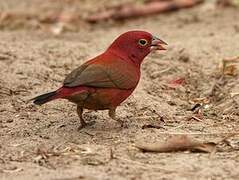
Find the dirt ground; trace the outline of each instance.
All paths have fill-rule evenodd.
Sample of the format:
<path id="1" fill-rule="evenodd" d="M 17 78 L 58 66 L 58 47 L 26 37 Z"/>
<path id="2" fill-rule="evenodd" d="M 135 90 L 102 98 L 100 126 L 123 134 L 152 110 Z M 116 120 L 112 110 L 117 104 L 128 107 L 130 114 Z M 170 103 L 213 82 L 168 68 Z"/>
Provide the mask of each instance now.
<path id="1" fill-rule="evenodd" d="M 205 5 L 201 5 L 191 9 L 160 15 L 117 23 L 108 22 L 95 25 L 84 25 L 76 31 L 68 31 L 57 36 L 53 35 L 45 30 L 29 27 L 13 29 L 14 24 L 9 28 L 1 28 L 0 35 L 0 169 L 0 179 L 14 179 L 23 180 L 27 179 L 62 180 L 92 179 L 239 179 L 239 136 L 227 137 L 228 133 L 238 133 L 239 125 L 239 96 L 231 97 L 230 93 L 239 92 L 238 75 L 230 76 L 223 76 L 220 67 L 223 58 L 231 58 L 239 55 L 239 11 L 233 8 L 215 9 Z M 110 43 L 120 34 L 131 29 L 140 29 L 149 31 L 160 37 L 169 44 L 167 51 L 149 55 L 145 60 L 142 66 L 142 77 L 140 83 L 132 96 L 117 109 L 117 113 L 128 127 L 122 128 L 107 116 L 107 111 L 85 112 L 85 118 L 89 121 L 96 120 L 93 126 L 78 131 L 79 122 L 74 105 L 64 100 L 58 100 L 39 107 L 25 101 L 39 94 L 53 90 L 59 87 L 66 74 L 85 61 L 105 50 Z M 168 153 L 145 153 L 138 150 L 134 145 L 139 142 L 148 142 L 152 143 L 164 140 L 173 134 L 186 134 L 197 139 L 216 142 L 220 150 L 213 154 L 203 153 L 178 152 Z M 13 0 L 8 2 L 1 0 L 1 5 L 14 11 L 27 9 L 27 1 L 17 3 Z M 49 9 L 58 7 L 52 1 L 46 2 L 38 7 L 40 1 L 33 1 L 29 11 L 41 12 L 43 6 Z M 197 103 L 203 104 L 198 114 L 191 110 Z M 181 85 L 169 83 L 176 79 L 183 80 Z M 142 128 L 150 124 L 154 128 Z M 225 141 L 221 140 L 226 137 Z"/>

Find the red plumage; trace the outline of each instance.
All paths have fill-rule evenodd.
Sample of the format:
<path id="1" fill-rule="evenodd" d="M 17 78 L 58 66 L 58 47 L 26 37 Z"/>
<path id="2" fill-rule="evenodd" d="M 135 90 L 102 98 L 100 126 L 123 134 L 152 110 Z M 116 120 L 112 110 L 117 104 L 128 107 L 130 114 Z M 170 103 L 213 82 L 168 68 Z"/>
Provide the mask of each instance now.
<path id="1" fill-rule="evenodd" d="M 166 43 L 147 32 L 143 31 L 129 31 L 119 36 L 109 47 L 105 52 L 81 65 L 81 66 L 72 71 L 65 79 L 62 87 L 56 91 L 41 95 L 33 99 L 35 104 L 41 105 L 52 100 L 61 98 L 63 99 L 67 99 L 72 102 L 77 104 L 77 111 L 81 121 L 81 127 L 87 125 L 82 117 L 83 109 L 102 110 L 108 109 L 110 117 L 122 123 L 120 120 L 115 117 L 115 113 L 116 107 L 120 105 L 135 89 L 140 79 L 140 66 L 144 58 L 154 49 L 164 50 L 162 44 L 166 44 Z"/>

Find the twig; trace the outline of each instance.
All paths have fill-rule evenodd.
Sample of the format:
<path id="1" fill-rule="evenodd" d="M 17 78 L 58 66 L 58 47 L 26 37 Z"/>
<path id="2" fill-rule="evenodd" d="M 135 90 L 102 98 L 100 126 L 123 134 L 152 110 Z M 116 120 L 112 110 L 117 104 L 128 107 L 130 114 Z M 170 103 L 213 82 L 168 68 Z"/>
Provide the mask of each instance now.
<path id="1" fill-rule="evenodd" d="M 190 120 L 191 119 L 193 119 L 197 121 L 202 122 L 203 120 L 195 116 L 191 116 Z"/>
<path id="2" fill-rule="evenodd" d="M 195 5 L 202 3 L 204 0 L 181 0 L 163 1 L 159 0 L 159 1 L 147 1 L 143 4 L 140 5 L 136 4 L 128 4 L 130 3 L 120 5 L 120 6 L 110 8 L 105 11 L 96 13 L 86 18 L 86 21 L 93 23 L 100 21 L 106 20 L 110 19 L 119 20 L 130 18 L 134 18 L 138 17 L 143 16 L 165 12 L 176 10 L 183 8 L 189 8 Z"/>
<path id="3" fill-rule="evenodd" d="M 157 129 L 166 129 L 161 125 L 148 124 L 144 124 L 142 127 L 142 129 L 154 128 Z"/>
<path id="4" fill-rule="evenodd" d="M 235 92 L 237 93 L 230 93 L 230 96 L 233 97 L 238 96 L 239 94 L 239 92 Z"/>

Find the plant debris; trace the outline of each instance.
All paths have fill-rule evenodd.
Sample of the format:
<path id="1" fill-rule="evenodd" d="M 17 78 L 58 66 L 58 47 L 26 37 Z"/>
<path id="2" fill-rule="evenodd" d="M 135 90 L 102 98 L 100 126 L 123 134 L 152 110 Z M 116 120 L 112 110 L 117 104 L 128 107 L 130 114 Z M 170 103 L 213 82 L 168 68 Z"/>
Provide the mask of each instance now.
<path id="1" fill-rule="evenodd" d="M 164 129 L 163 125 L 159 125 L 149 124 L 144 124 L 142 127 L 142 129 L 154 128 L 159 129 Z"/>
<path id="2" fill-rule="evenodd" d="M 138 17 L 143 16 L 171 11 L 172 11 L 184 8 L 189 8 L 203 2 L 203 0 L 149 0 L 145 1 L 141 4 L 129 3 L 123 4 L 109 8 L 103 11 L 101 11 L 92 15 L 87 17 L 86 20 L 89 22 L 94 23 L 100 21 L 111 19 L 116 20 L 121 20 L 125 19 Z"/>
<path id="3" fill-rule="evenodd" d="M 167 86 L 173 89 L 175 89 L 181 85 L 185 84 L 185 80 L 186 82 L 185 78 L 181 77 L 176 79 L 171 80 Z"/>
<path id="4" fill-rule="evenodd" d="M 239 7 L 239 0 L 217 0 L 217 5 L 221 7 Z"/>
<path id="5" fill-rule="evenodd" d="M 19 168 L 15 166 L 13 167 L 11 167 L 7 169 L 0 169 L 0 172 L 7 173 L 16 173 L 24 170 L 21 168 Z"/>
<path id="6" fill-rule="evenodd" d="M 136 147 L 145 152 L 168 152 L 183 151 L 200 152 L 211 153 L 216 151 L 216 146 L 217 144 L 213 142 L 203 142 L 190 138 L 186 135 L 179 135 L 177 136 L 173 136 L 168 139 L 164 142 L 156 143 L 152 144 L 146 143 L 137 144 Z"/>
<path id="7" fill-rule="evenodd" d="M 226 58 L 222 60 L 222 69 L 223 75 L 227 75 L 234 76 L 238 75 L 238 71 L 239 59 L 239 55 L 238 57 L 230 58 Z"/>

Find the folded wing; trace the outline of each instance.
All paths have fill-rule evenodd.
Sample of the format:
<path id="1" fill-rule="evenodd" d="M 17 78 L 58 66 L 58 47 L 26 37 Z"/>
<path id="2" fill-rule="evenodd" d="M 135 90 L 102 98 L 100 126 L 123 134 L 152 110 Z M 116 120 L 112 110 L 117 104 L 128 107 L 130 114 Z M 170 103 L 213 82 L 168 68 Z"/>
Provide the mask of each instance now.
<path id="1" fill-rule="evenodd" d="M 139 80 L 139 73 L 137 69 L 131 64 L 129 64 L 120 59 L 111 59 L 103 60 L 103 61 L 99 59 L 100 60 L 92 61 L 92 62 L 87 64 L 87 63 L 74 70 L 68 75 L 64 81 L 64 87 L 68 87 L 85 86 L 103 88 L 111 88 L 126 89 L 124 90 L 135 88 Z"/>

